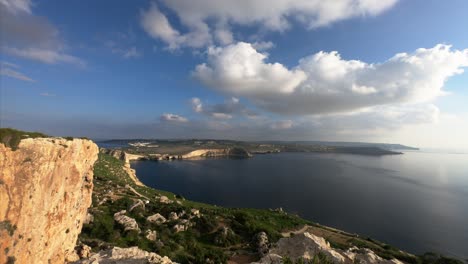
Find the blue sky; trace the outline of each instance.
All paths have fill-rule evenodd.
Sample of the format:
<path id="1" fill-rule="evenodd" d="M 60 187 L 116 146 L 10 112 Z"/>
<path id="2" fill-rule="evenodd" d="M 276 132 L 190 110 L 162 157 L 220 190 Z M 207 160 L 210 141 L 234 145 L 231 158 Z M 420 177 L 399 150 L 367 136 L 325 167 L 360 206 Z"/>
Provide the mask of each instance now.
<path id="1" fill-rule="evenodd" d="M 468 148 L 468 141 L 465 136 L 468 131 L 468 74 L 460 72 L 468 66 L 468 16 L 468 2 L 463 0 L 441 1 L 399 0 L 371 1 L 347 0 L 337 1 L 337 5 L 315 1 L 288 0 L 276 1 L 167 1 L 60 1 L 0 0 L 1 26 L 0 125 L 44 132 L 55 135 L 86 136 L 96 138 L 121 138 L 144 137 L 150 138 L 199 137 L 207 138 L 362 141 L 402 143 L 424 147 Z M 396 54 L 405 52 L 405 56 L 395 58 Z"/>

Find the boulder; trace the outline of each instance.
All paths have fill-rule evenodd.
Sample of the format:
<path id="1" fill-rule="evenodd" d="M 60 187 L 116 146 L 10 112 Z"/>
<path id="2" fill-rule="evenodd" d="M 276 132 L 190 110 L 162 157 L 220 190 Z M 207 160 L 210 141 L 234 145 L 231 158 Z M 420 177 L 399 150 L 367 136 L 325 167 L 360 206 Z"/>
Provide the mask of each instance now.
<path id="1" fill-rule="evenodd" d="M 118 223 L 124 227 L 124 231 L 131 231 L 133 230 L 139 232 L 141 231 L 135 219 L 132 218 L 125 215 L 126 211 L 127 210 L 123 210 L 114 214 L 114 220 Z"/>
<path id="2" fill-rule="evenodd" d="M 170 200 L 167 196 L 161 196 L 159 197 L 159 201 L 160 203 L 169 204 L 173 202 L 174 201 Z"/>
<path id="3" fill-rule="evenodd" d="M 151 241 L 156 241 L 157 237 L 157 232 L 152 230 L 146 230 L 145 235 L 146 238 Z"/>
<path id="4" fill-rule="evenodd" d="M 94 219 L 94 216 L 90 213 L 88 212 L 83 222 L 83 224 L 88 224 L 93 223 Z"/>
<path id="5" fill-rule="evenodd" d="M 147 218 L 146 220 L 151 223 L 161 224 L 166 222 L 167 221 L 166 218 L 158 213 L 155 214 L 148 217 Z"/>
<path id="6" fill-rule="evenodd" d="M 199 218 L 201 215 L 200 216 L 200 211 L 197 209 L 191 209 L 191 210 L 190 212 L 192 216 Z"/>
<path id="7" fill-rule="evenodd" d="M 285 238 L 281 238 L 277 243 L 275 247 L 271 248 L 265 256 L 257 263 L 265 264 L 282 263 L 277 261 L 279 258 L 287 257 L 294 262 L 301 259 L 306 260 L 312 260 L 316 255 L 320 253 L 326 256 L 331 262 L 338 264 L 351 264 L 355 263 L 366 264 L 404 264 L 396 259 L 389 260 L 383 259 L 370 250 L 366 249 L 351 248 L 346 251 L 332 248 L 328 242 L 324 238 L 305 232 L 305 233 L 294 235 L 296 236 Z"/>
<path id="8" fill-rule="evenodd" d="M 268 237 L 266 233 L 265 232 L 261 232 L 256 235 L 255 239 L 257 250 L 260 256 L 263 256 L 267 254 L 270 246 Z"/>
<path id="9" fill-rule="evenodd" d="M 169 215 L 169 220 L 173 221 L 179 219 L 179 217 L 177 213 L 173 212 L 172 211 Z"/>
<path id="10" fill-rule="evenodd" d="M 155 253 L 142 250 L 137 247 L 123 248 L 115 247 L 108 250 L 101 251 L 98 253 L 92 255 L 87 259 L 83 259 L 72 263 L 75 264 L 131 264 L 177 264 L 171 261 L 167 256 L 163 257 Z"/>

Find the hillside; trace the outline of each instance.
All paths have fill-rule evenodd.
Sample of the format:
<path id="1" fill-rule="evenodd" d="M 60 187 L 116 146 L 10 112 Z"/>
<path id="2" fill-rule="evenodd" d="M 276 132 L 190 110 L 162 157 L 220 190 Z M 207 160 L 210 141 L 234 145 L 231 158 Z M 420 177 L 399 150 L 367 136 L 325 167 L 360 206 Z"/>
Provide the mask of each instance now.
<path id="1" fill-rule="evenodd" d="M 308 233 L 324 239 L 331 245 L 330 251 L 344 252 L 351 247 L 367 248 L 383 259 L 397 259 L 406 263 L 459 263 L 454 260 L 445 259 L 441 262 L 438 255 L 415 256 L 401 251 L 389 245 L 367 238 L 322 226 L 285 212 L 280 209 L 274 210 L 267 210 L 240 208 L 224 208 L 190 201 L 171 193 L 135 184 L 124 169 L 124 162 L 106 154 L 101 153 L 95 165 L 93 204 L 89 211 L 93 221 L 84 225 L 80 239 L 81 243 L 91 246 L 94 251 L 105 250 L 114 247 L 128 247 L 137 246 L 141 249 L 168 257 L 174 261 L 182 263 L 247 263 L 260 260 L 264 253 L 268 252 L 268 247 L 259 245 L 259 236 L 266 235 L 268 245 L 273 245 L 284 237 Z M 120 215 L 125 216 L 128 223 L 121 223 L 114 219 Z M 325 255 L 319 263 L 327 263 L 332 260 Z M 288 260 L 288 256 L 284 256 L 284 264 Z"/>

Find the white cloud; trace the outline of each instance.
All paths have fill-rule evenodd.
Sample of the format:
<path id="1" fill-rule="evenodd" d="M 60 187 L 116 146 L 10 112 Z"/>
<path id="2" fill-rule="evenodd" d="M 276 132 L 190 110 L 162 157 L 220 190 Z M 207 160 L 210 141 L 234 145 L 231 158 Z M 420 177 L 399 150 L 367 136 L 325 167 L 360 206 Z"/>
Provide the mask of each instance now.
<path id="1" fill-rule="evenodd" d="M 231 119 L 235 115 L 245 116 L 250 118 L 259 116 L 256 112 L 247 108 L 246 106 L 242 104 L 238 98 L 232 97 L 224 101 L 224 103 L 218 104 L 208 105 L 204 105 L 200 99 L 195 97 L 191 99 L 192 108 L 194 112 L 202 114 L 219 119 Z"/>
<path id="2" fill-rule="evenodd" d="M 176 114 L 166 113 L 165 113 L 160 116 L 160 120 L 164 122 L 180 122 L 185 123 L 183 122 L 188 122 L 188 119 L 182 116 Z"/>
<path id="3" fill-rule="evenodd" d="M 216 39 L 219 43 L 223 45 L 227 45 L 233 43 L 234 39 L 233 35 L 231 31 L 225 28 L 220 28 L 216 30 L 214 34 Z"/>
<path id="4" fill-rule="evenodd" d="M 46 18 L 34 15 L 32 11 L 33 5 L 31 1 L 27 0 L 0 0 L 0 15 L 1 19 L 0 34 L 0 51 L 15 56 L 47 63 L 55 63 L 60 62 L 69 63 L 81 66 L 85 65 L 84 61 L 66 53 L 63 42 L 56 27 L 49 22 Z"/>
<path id="5" fill-rule="evenodd" d="M 226 27 L 230 25 L 251 26 L 258 27 L 262 30 L 283 31 L 289 28 L 292 21 L 297 21 L 309 28 L 326 26 L 338 21 L 354 17 L 367 16 L 375 16 L 394 6 L 398 0 L 336 0 L 332 1 L 312 0 L 278 0 L 274 1 L 266 0 L 247 1 L 229 0 L 163 0 L 164 6 L 174 13 L 182 26 L 186 29 L 186 33 L 182 33 L 174 27 L 168 19 L 153 2 L 148 10 L 141 12 L 141 24 L 145 31 L 153 38 L 162 40 L 172 49 L 183 47 L 191 47 L 198 48 L 210 45 L 216 40 L 220 44 L 224 45 L 233 42 L 232 34 Z M 219 25 L 223 25 L 222 30 L 219 29 Z"/>
<path id="6" fill-rule="evenodd" d="M 34 60 L 49 64 L 63 63 L 67 63 L 72 64 L 83 67 L 87 64 L 84 61 L 76 57 L 54 50 L 35 48 L 31 48 L 21 49 L 9 47 L 3 47 L 2 51 L 15 56 L 27 59 Z"/>
<path id="7" fill-rule="evenodd" d="M 195 112 L 199 113 L 203 112 L 203 105 L 201 101 L 201 99 L 195 97 L 191 99 L 192 108 Z"/>
<path id="8" fill-rule="evenodd" d="M 0 0 L 0 4 L 4 6 L 8 11 L 15 14 L 19 12 L 31 13 L 31 8 L 32 4 L 30 0 Z"/>
<path id="9" fill-rule="evenodd" d="M 208 53 L 208 62 L 197 66 L 193 74 L 196 77 L 206 84 L 226 92 L 241 95 L 256 95 L 272 93 L 279 94 L 287 94 L 291 92 L 301 83 L 307 78 L 306 74 L 300 70 L 290 70 L 278 63 L 265 63 L 266 55 L 257 52 L 250 44 L 241 42 L 222 48 L 209 48 Z"/>
<path id="10" fill-rule="evenodd" d="M 258 42 L 258 41 L 251 44 L 255 50 L 256 49 L 258 51 L 263 51 L 268 50 L 274 47 L 276 45 L 270 41 L 262 41 Z"/>
<path id="11" fill-rule="evenodd" d="M 208 26 L 202 22 L 188 25 L 192 31 L 182 35 L 179 31 L 172 27 L 167 18 L 158 8 L 155 2 L 152 2 L 149 9 L 145 11 L 141 11 L 140 17 L 140 22 L 144 30 L 152 37 L 156 39 L 160 39 L 168 44 L 168 48 L 171 50 L 177 49 L 181 46 L 187 46 L 197 48 L 203 47 L 207 44 L 211 43 L 211 37 Z"/>
<path id="12" fill-rule="evenodd" d="M 229 95 L 244 97 L 249 99 L 258 106 L 269 111 L 282 114 L 310 115 L 328 113 L 347 112 L 373 106 L 408 103 L 412 104 L 430 101 L 443 94 L 443 87 L 446 80 L 450 77 L 463 72 L 463 67 L 468 67 L 468 50 L 453 50 L 447 45 L 439 45 L 429 49 L 418 49 L 412 53 L 400 53 L 381 63 L 367 63 L 356 60 L 343 60 L 337 52 L 320 52 L 301 59 L 296 67 L 289 69 L 279 63 L 266 63 L 267 56 L 255 50 L 251 44 L 241 42 L 222 48 L 209 48 L 207 62 L 196 66 L 193 75 L 209 87 Z"/>
<path id="13" fill-rule="evenodd" d="M 16 65 L 11 63 L 5 62 L 1 62 L 0 67 L 0 75 L 8 76 L 9 77 L 24 81 L 32 82 L 36 82 L 33 79 L 18 71 L 16 70 L 20 67 Z"/>

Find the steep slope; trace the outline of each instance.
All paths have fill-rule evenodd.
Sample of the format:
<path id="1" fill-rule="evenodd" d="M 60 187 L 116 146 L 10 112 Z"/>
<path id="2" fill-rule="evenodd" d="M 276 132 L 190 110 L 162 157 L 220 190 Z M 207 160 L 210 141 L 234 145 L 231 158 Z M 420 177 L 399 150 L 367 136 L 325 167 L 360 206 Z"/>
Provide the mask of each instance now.
<path id="1" fill-rule="evenodd" d="M 0 263 L 62 263 L 67 259 L 76 258 L 73 251 L 78 235 L 81 231 L 82 226 L 87 210 L 91 203 L 91 197 L 93 186 L 93 165 L 98 156 L 98 146 L 89 140 L 54 138 L 27 138 L 20 141 L 15 151 L 0 142 L 0 259 Z"/>

